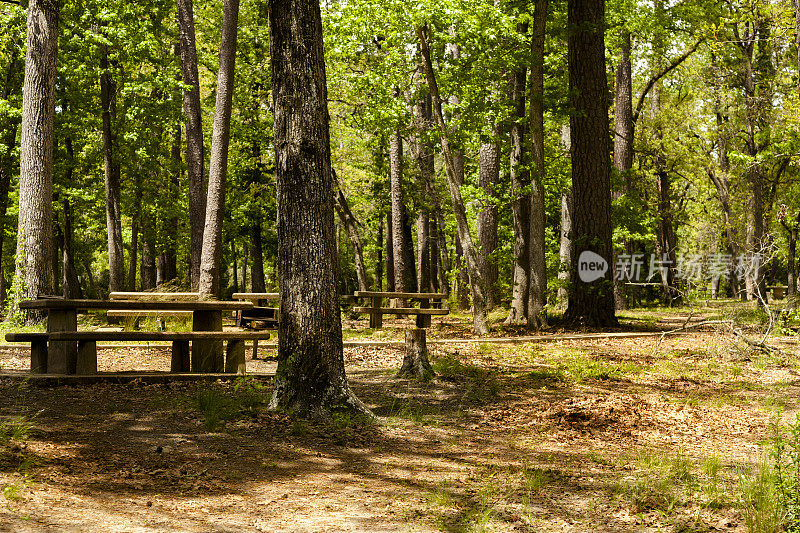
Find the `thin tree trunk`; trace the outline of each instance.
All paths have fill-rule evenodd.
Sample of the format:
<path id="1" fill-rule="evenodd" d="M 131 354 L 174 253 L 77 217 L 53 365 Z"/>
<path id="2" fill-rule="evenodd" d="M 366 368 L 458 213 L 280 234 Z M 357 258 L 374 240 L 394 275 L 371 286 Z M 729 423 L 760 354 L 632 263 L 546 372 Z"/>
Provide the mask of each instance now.
<path id="1" fill-rule="evenodd" d="M 500 160 L 499 129 L 496 124 L 492 129 L 492 141 L 481 145 L 479 152 L 478 186 L 482 189 L 487 199 L 478 214 L 477 227 L 477 233 L 479 245 L 478 259 L 485 289 L 487 311 L 493 309 L 496 304 L 497 294 L 498 267 L 495 255 L 498 243 L 497 231 L 498 225 L 498 216 L 497 201 L 499 181 L 499 164 Z"/>
<path id="2" fill-rule="evenodd" d="M 230 129 L 239 10 L 239 0 L 225 0 L 223 4 L 223 17 L 219 67 L 211 150 L 209 167 L 210 169 L 199 283 L 198 290 L 201 296 L 217 298 L 221 297 L 220 276 L 222 249 L 222 228 L 224 215 Z"/>
<path id="3" fill-rule="evenodd" d="M 270 57 L 272 69 L 277 192 L 280 311 L 278 345 L 278 366 L 269 407 L 320 418 L 330 418 L 335 411 L 347 410 L 372 417 L 369 411 L 350 390 L 344 366 L 341 322 L 337 288 L 338 262 L 335 254 L 333 180 L 330 158 L 329 124 L 321 16 L 318 3 L 295 0 L 270 0 Z"/>
<path id="4" fill-rule="evenodd" d="M 395 290 L 401 292 L 411 292 L 416 286 L 414 267 L 414 256 L 412 243 L 409 238 L 410 234 L 410 227 L 408 223 L 408 217 L 405 205 L 402 181 L 403 167 L 403 143 L 399 130 L 394 131 L 390 140 L 390 175 L 392 210 L 392 235 L 393 241 Z"/>
<path id="5" fill-rule="evenodd" d="M 569 302 L 565 315 L 566 321 L 574 324 L 604 327 L 617 324 L 614 308 L 611 237 L 610 149 L 608 131 L 608 104 L 604 36 L 605 2 L 592 0 L 568 0 L 568 25 L 577 29 L 569 34 L 568 45 L 569 83 L 573 112 L 570 117 L 570 122 L 573 198 L 573 241 L 574 245 Z M 578 272 L 580 263 L 598 262 L 605 261 L 606 269 L 602 277 L 587 282 L 579 280 Z"/>
<path id="6" fill-rule="evenodd" d="M 560 245 L 559 256 L 560 264 L 558 274 L 559 285 L 557 296 L 557 308 L 565 310 L 568 304 L 568 287 L 571 281 L 571 270 L 573 250 L 572 241 L 572 196 L 571 192 L 564 192 L 561 197 L 561 204 Z"/>
<path id="7" fill-rule="evenodd" d="M 238 256 L 237 249 L 235 244 L 235 240 L 231 240 L 232 269 L 233 281 L 233 292 L 244 292 L 244 290 L 240 290 L 238 274 Z"/>
<path id="8" fill-rule="evenodd" d="M 245 243 L 243 244 L 242 265 L 242 274 L 241 276 L 242 290 L 246 292 L 253 292 L 248 290 L 248 263 L 250 255 L 250 251 L 245 240 Z"/>
<path id="9" fill-rule="evenodd" d="M 544 190 L 545 168 L 544 139 L 544 51 L 548 0 L 534 0 L 534 23 L 531 50 L 531 85 L 530 108 L 531 154 L 531 193 L 529 242 L 530 250 L 529 263 L 530 269 L 527 317 L 529 328 L 540 328 L 547 323 L 545 306 L 546 302 L 547 280 L 545 252 L 545 209 Z"/>
<path id="10" fill-rule="evenodd" d="M 511 83 L 511 101 L 514 107 L 510 131 L 511 151 L 509 159 L 512 197 L 512 217 L 514 232 L 514 254 L 512 300 L 508 317 L 504 323 L 511 325 L 527 323 L 527 311 L 529 295 L 530 253 L 530 194 L 524 191 L 530 186 L 530 173 L 527 163 L 527 146 L 525 141 L 526 123 L 526 86 L 527 68 L 524 67 L 512 74 Z M 524 35 L 528 33 L 528 23 L 517 23 L 517 32 Z"/>
<path id="11" fill-rule="evenodd" d="M 109 263 L 109 288 L 111 292 L 124 290 L 125 285 L 123 241 L 121 223 L 121 194 L 120 167 L 118 151 L 117 136 L 114 130 L 114 123 L 116 119 L 117 86 L 109 70 L 108 51 L 107 45 L 103 44 L 100 51 L 100 65 L 101 71 L 100 82 L 104 159 L 107 235 Z"/>
<path id="12" fill-rule="evenodd" d="M 129 271 L 127 283 L 127 290 L 132 291 L 136 291 L 136 287 L 138 260 L 138 244 L 140 228 L 140 224 L 142 219 L 142 191 L 141 180 L 137 174 L 135 181 L 135 192 L 134 211 L 132 218 L 132 232 L 129 259 Z"/>
<path id="13" fill-rule="evenodd" d="M 489 330 L 487 320 L 486 299 L 478 263 L 477 255 L 470 232 L 464 203 L 461 194 L 449 141 L 449 134 L 444 119 L 441 100 L 433 69 L 428 42 L 430 28 L 426 25 L 417 27 L 416 32 L 420 43 L 422 59 L 428 85 L 432 98 L 434 115 L 436 120 L 454 212 L 459 240 L 464 254 L 472 292 L 473 308 L 473 324 L 475 335 L 486 335 Z"/>
<path id="14" fill-rule="evenodd" d="M 70 299 L 78 299 L 83 298 L 83 296 L 75 267 L 75 255 L 73 245 L 74 241 L 73 220 L 74 219 L 72 206 L 67 197 L 63 197 L 62 204 L 64 212 L 63 255 L 63 297 Z M 70 168 L 69 173 L 73 171 Z"/>
<path id="15" fill-rule="evenodd" d="M 263 250 L 261 234 L 262 229 L 260 216 L 256 216 L 251 227 L 251 246 L 252 254 L 251 277 L 252 291 L 258 293 L 266 292 L 266 284 L 263 263 Z"/>
<path id="16" fill-rule="evenodd" d="M 379 212 L 378 216 L 379 218 L 378 223 L 379 229 L 377 237 L 377 256 L 375 266 L 375 270 L 376 288 L 378 292 L 383 291 L 383 269 L 384 235 L 384 220 L 383 213 Z"/>
<path id="17" fill-rule="evenodd" d="M 161 229 L 161 237 L 164 247 L 159 255 L 158 266 L 157 284 L 172 282 L 177 279 L 176 229 L 180 222 L 175 214 L 164 219 L 164 224 Z M 173 165 L 168 183 L 169 187 L 167 193 L 168 205 L 177 205 L 179 193 L 180 174 L 182 165 L 181 154 L 181 128 L 177 125 L 175 133 L 171 154 Z"/>
<path id="18" fill-rule="evenodd" d="M 153 290 L 157 284 L 155 246 L 153 240 L 152 225 L 152 221 L 148 218 L 143 225 L 142 246 L 142 252 L 140 276 L 141 289 L 144 291 Z"/>
<path id="19" fill-rule="evenodd" d="M 186 121 L 186 160 L 189 182 L 189 204 L 191 248 L 190 256 L 192 281 L 192 286 L 195 290 L 199 283 L 207 196 L 207 187 L 204 166 L 204 150 L 202 124 L 202 113 L 199 90 L 199 79 L 192 0 L 177 0 L 177 17 L 180 37 L 179 48 L 183 83 L 189 88 L 183 91 L 184 110 Z"/>
<path id="20" fill-rule="evenodd" d="M 360 291 L 368 291 L 369 288 L 362 244 L 357 220 L 353 214 L 348 201 L 338 181 L 335 171 L 333 171 L 333 175 L 335 183 L 333 192 L 335 200 L 335 208 L 341 222 L 347 233 L 354 250 L 356 273 Z"/>
<path id="21" fill-rule="evenodd" d="M 389 292 L 395 292 L 394 254 L 393 225 L 392 213 L 391 209 L 387 213 L 386 236 L 386 290 Z"/>
<path id="22" fill-rule="evenodd" d="M 51 265 L 54 252 L 52 200 L 53 166 L 53 130 L 55 103 L 56 64 L 58 47 L 58 25 L 60 1 L 31 0 L 28 5 L 25 70 L 21 130 L 20 159 L 19 210 L 15 282 L 15 300 L 12 305 L 12 313 L 15 314 L 20 300 L 54 293 L 55 281 Z M 29 314 L 30 321 L 42 319 L 42 313 Z"/>
<path id="23" fill-rule="evenodd" d="M 439 232 L 438 223 L 435 214 L 429 218 L 429 230 L 430 264 L 429 268 L 430 276 L 430 282 L 429 287 L 431 292 L 440 292 L 441 280 L 440 278 L 441 266 L 439 244 Z"/>

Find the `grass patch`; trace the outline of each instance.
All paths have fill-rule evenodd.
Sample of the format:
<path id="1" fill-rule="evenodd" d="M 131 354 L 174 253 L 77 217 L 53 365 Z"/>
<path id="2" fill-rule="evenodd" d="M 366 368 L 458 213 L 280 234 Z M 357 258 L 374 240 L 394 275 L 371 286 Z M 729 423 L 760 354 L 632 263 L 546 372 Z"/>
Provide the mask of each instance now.
<path id="1" fill-rule="evenodd" d="M 691 462 L 680 452 L 672 456 L 667 456 L 656 453 L 640 452 L 636 461 L 633 473 L 629 478 L 624 480 L 620 488 L 623 495 L 634 511 L 638 513 L 650 510 L 655 510 L 669 515 L 681 501 L 687 488 L 694 480 L 691 467 Z"/>

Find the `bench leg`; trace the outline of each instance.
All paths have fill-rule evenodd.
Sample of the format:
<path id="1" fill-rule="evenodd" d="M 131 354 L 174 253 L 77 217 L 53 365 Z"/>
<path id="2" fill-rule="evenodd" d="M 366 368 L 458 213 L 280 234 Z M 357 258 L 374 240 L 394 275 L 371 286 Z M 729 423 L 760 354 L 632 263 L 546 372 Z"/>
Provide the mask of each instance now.
<path id="1" fill-rule="evenodd" d="M 232 339 L 227 342 L 225 366 L 225 372 L 230 373 L 245 374 L 246 372 L 245 356 L 244 351 L 244 340 Z"/>
<path id="2" fill-rule="evenodd" d="M 254 340 L 253 343 L 252 359 L 257 361 L 258 357 L 258 340 Z"/>
<path id="3" fill-rule="evenodd" d="M 374 297 L 372 299 L 372 306 L 373 310 L 370 315 L 370 328 L 375 329 L 382 329 L 382 315 L 378 309 L 381 305 L 382 298 Z"/>
<path id="4" fill-rule="evenodd" d="M 190 372 L 190 356 L 189 341 L 177 340 L 172 343 L 171 368 L 171 372 L 177 373 Z"/>
<path id="5" fill-rule="evenodd" d="M 416 324 L 417 328 L 425 328 L 430 327 L 431 323 L 431 315 L 418 314 L 416 317 Z M 430 308 L 430 301 L 427 299 L 422 299 L 420 302 L 420 308 L 425 309 Z"/>
<path id="6" fill-rule="evenodd" d="M 39 340 L 31 342 L 31 374 L 43 374 L 47 373 L 48 353 L 47 340 Z"/>
<path id="7" fill-rule="evenodd" d="M 97 374 L 97 348 L 96 341 L 92 340 L 83 340 L 78 342 L 78 349 L 76 367 L 76 374 Z"/>
<path id="8" fill-rule="evenodd" d="M 74 374 L 76 370 L 77 358 L 77 346 L 75 341 L 54 341 L 49 344 L 47 369 L 49 373 L 60 374 Z M 51 309 L 48 313 L 48 332 L 73 331 L 77 331 L 77 315 L 76 310 L 72 309 L 59 310 L 55 309 Z"/>

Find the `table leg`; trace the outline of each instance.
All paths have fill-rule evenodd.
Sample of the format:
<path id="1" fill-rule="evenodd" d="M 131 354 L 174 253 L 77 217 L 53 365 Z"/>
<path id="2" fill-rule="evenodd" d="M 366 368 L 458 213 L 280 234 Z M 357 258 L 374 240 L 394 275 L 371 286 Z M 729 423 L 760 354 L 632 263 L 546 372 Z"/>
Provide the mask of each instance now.
<path id="1" fill-rule="evenodd" d="M 181 373 L 190 371 L 190 356 L 189 341 L 178 340 L 173 341 L 171 361 L 171 372 Z"/>
<path id="2" fill-rule="evenodd" d="M 85 340 L 83 341 L 78 341 L 78 353 L 76 369 L 77 374 L 97 374 L 97 350 L 96 341 L 92 340 Z"/>
<path id="3" fill-rule="evenodd" d="M 75 374 L 76 370 L 78 350 L 76 341 L 51 341 L 48 351 L 48 356 L 47 369 L 48 373 L 61 374 Z M 66 331 L 73 332 L 77 331 L 77 313 L 75 309 L 50 309 L 48 313 L 48 333 Z"/>
<path id="4" fill-rule="evenodd" d="M 194 340 L 192 343 L 191 366 L 192 372 L 201 372 L 205 373 L 220 372 L 224 371 L 224 363 L 223 342 L 220 340 Z M 222 331 L 222 311 L 206 310 L 193 312 L 193 331 Z"/>
<path id="5" fill-rule="evenodd" d="M 246 374 L 246 367 L 244 349 L 244 340 L 232 339 L 227 342 L 226 353 L 225 372 L 229 373 Z"/>
<path id="6" fill-rule="evenodd" d="M 425 328 L 430 327 L 431 323 L 431 315 L 418 314 L 416 318 L 416 324 L 417 328 Z M 420 309 L 425 309 L 430 308 L 430 301 L 427 299 L 420 299 Z"/>
<path id="7" fill-rule="evenodd" d="M 372 297 L 372 310 L 370 316 L 370 328 L 375 329 L 382 329 L 382 314 L 379 309 L 381 306 L 382 298 L 378 297 Z"/>

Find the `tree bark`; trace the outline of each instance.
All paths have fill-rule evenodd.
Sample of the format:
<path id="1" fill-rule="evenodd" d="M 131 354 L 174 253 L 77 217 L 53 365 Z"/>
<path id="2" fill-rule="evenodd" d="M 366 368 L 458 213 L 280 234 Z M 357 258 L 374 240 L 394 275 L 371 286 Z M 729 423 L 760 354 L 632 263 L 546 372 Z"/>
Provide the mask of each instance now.
<path id="1" fill-rule="evenodd" d="M 123 241 L 121 223 L 121 187 L 117 137 L 114 127 L 116 119 L 117 86 L 111 74 L 108 56 L 108 45 L 102 44 L 100 52 L 100 66 L 101 70 L 100 83 L 101 100 L 106 204 L 106 213 L 109 271 L 109 291 L 123 291 L 125 286 Z"/>
<path id="2" fill-rule="evenodd" d="M 387 214 L 386 231 L 386 288 L 389 293 L 395 291 L 394 257 L 393 232 L 393 223 L 392 212 L 390 208 Z"/>
<path id="3" fill-rule="evenodd" d="M 610 205 L 611 201 L 610 180 L 610 158 L 607 83 L 606 79 L 604 34 L 605 2 L 593 0 L 568 0 L 568 24 L 572 28 L 568 40 L 569 86 L 573 111 L 570 118 L 573 200 L 573 236 L 574 252 L 571 270 L 573 282 L 570 286 L 568 307 L 565 313 L 567 323 L 599 327 L 616 325 L 613 290 Z M 597 253 L 606 263 L 606 270 L 602 277 L 591 282 L 582 282 L 578 275 L 579 263 L 592 257 L 581 257 L 584 252 Z"/>
<path id="4" fill-rule="evenodd" d="M 509 159 L 512 197 L 512 217 L 514 232 L 514 255 L 512 299 L 509 314 L 505 322 L 510 325 L 527 323 L 527 311 L 529 295 L 530 257 L 530 194 L 524 191 L 530 186 L 530 172 L 527 165 L 527 152 L 525 139 L 526 129 L 526 86 L 527 68 L 523 67 L 512 74 L 510 94 L 513 110 L 510 132 L 511 150 Z M 528 23 L 517 23 L 517 33 L 528 34 Z"/>
<path id="5" fill-rule="evenodd" d="M 379 228 L 377 238 L 377 256 L 375 266 L 376 290 L 380 292 L 383 291 L 383 269 L 384 233 L 384 222 L 383 213 L 379 212 L 378 216 L 379 218 L 378 222 Z"/>
<path id="6" fill-rule="evenodd" d="M 25 70 L 21 130 L 20 159 L 19 212 L 15 285 L 16 289 L 12 312 L 16 312 L 20 300 L 53 293 L 55 284 L 52 262 L 54 253 L 52 201 L 53 166 L 53 129 L 55 106 L 55 88 L 60 0 L 31 0 L 28 5 Z M 29 321 L 43 318 L 41 313 L 29 314 Z"/>
<path id="7" fill-rule="evenodd" d="M 373 417 L 369 411 L 350 390 L 344 367 L 341 322 L 337 290 L 338 262 L 335 253 L 333 179 L 330 160 L 329 123 L 321 15 L 318 3 L 298 0 L 269 0 L 270 56 L 273 80 L 274 129 L 277 184 L 278 244 L 280 307 L 278 361 L 273 393 L 268 406 L 272 409 L 287 409 L 297 414 L 329 419 L 333 412 L 349 411 Z"/>
<path id="8" fill-rule="evenodd" d="M 426 330 L 418 328 L 406 330 L 404 359 L 401 368 L 396 377 L 401 378 L 409 378 L 421 381 L 428 381 L 433 378 L 435 374 L 431 367 L 428 356 L 426 337 Z"/>
<path id="9" fill-rule="evenodd" d="M 545 306 L 546 302 L 547 280 L 545 250 L 545 205 L 544 190 L 545 168 L 544 139 L 544 52 L 548 0 L 535 0 L 534 24 L 531 48 L 531 84 L 530 107 L 531 154 L 532 164 L 529 244 L 530 248 L 529 265 L 530 269 L 527 317 L 529 328 L 540 328 L 547 323 Z"/>
<path id="10" fill-rule="evenodd" d="M 251 279 L 252 288 L 253 292 L 266 292 L 266 283 L 263 262 L 263 248 L 261 235 L 262 229 L 260 215 L 255 215 L 251 230 L 251 247 L 252 252 Z"/>
<path id="11" fill-rule="evenodd" d="M 499 180 L 499 164 L 500 160 L 499 129 L 496 124 L 492 128 L 492 138 L 490 142 L 484 142 L 479 149 L 478 184 L 487 198 L 478 214 L 477 221 L 477 233 L 479 245 L 478 261 L 481 274 L 484 284 L 487 310 L 493 309 L 496 304 L 497 295 L 498 267 L 495 255 L 498 243 L 497 231 L 498 225 L 498 214 L 497 203 Z"/>
<path id="12" fill-rule="evenodd" d="M 225 207 L 225 199 L 232 104 L 239 7 L 239 0 L 225 0 L 223 4 L 223 16 L 217 89 L 209 169 L 210 169 L 205 222 L 198 291 L 202 297 L 221 298 L 220 278 L 222 247 L 222 230 Z"/>
<path id="13" fill-rule="evenodd" d="M 189 182 L 189 204 L 191 248 L 190 260 L 191 264 L 192 286 L 195 290 L 199 282 L 207 197 L 207 187 L 204 166 L 204 150 L 202 124 L 202 112 L 199 91 L 199 79 L 192 0 L 177 0 L 177 18 L 179 30 L 179 49 L 183 83 L 188 87 L 183 92 L 184 110 L 186 121 L 186 160 Z"/>
<path id="14" fill-rule="evenodd" d="M 390 176 L 392 211 L 392 232 L 394 259 L 394 270 L 395 290 L 401 292 L 411 292 L 416 286 L 413 246 L 410 237 L 410 228 L 406 209 L 402 182 L 403 166 L 403 145 L 400 130 L 395 130 L 390 140 Z"/>
<path id="15" fill-rule="evenodd" d="M 486 335 L 489 330 L 487 320 L 486 299 L 480 272 L 477 255 L 473 242 L 458 181 L 454 160 L 449 141 L 449 134 L 444 119 L 441 100 L 432 64 L 428 43 L 429 35 L 429 28 L 426 24 L 416 28 L 417 37 L 420 43 L 422 59 L 428 86 L 431 94 L 434 114 L 438 128 L 439 135 L 456 223 L 458 236 L 463 252 L 469 277 L 472 292 L 473 310 L 473 328 L 476 335 Z"/>
<path id="16" fill-rule="evenodd" d="M 136 291 L 136 287 L 138 260 L 138 255 L 139 235 L 141 227 L 142 215 L 142 191 L 141 180 L 138 173 L 135 178 L 135 190 L 134 211 L 132 215 L 132 230 L 131 243 L 129 257 L 129 267 L 127 285 L 127 291 Z"/>
<path id="17" fill-rule="evenodd" d="M 566 309 L 568 302 L 568 288 L 571 282 L 571 278 L 570 274 L 571 270 L 573 252 L 572 241 L 572 196 L 571 192 L 566 192 L 561 194 L 560 239 L 559 261 L 560 261 L 558 276 L 559 284 L 557 296 L 557 306 L 561 309 Z"/>
<path id="18" fill-rule="evenodd" d="M 430 142 L 425 138 L 431 127 L 432 116 L 430 91 L 425 91 L 415 105 L 414 128 L 416 132 L 416 138 L 415 147 L 418 171 L 417 191 L 419 196 L 419 204 L 416 224 L 417 236 L 417 292 L 432 292 L 430 231 L 431 193 L 435 170 L 433 148 Z"/>

